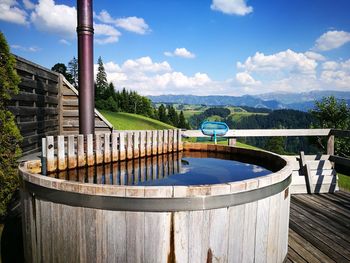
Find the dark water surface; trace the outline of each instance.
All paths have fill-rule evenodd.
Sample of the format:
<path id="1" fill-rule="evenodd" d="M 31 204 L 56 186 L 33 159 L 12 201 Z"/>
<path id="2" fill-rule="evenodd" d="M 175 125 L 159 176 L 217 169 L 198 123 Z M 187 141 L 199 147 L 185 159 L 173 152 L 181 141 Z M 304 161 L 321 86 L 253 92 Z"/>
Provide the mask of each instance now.
<path id="1" fill-rule="evenodd" d="M 271 171 L 253 163 L 257 160 L 251 160 L 227 154 L 208 152 L 177 152 L 125 161 L 102 165 L 69 170 L 57 173 L 48 174 L 49 176 L 67 180 L 98 184 L 121 185 L 158 186 L 181 185 L 192 185 L 215 184 L 238 181 L 266 175 L 272 172 Z"/>

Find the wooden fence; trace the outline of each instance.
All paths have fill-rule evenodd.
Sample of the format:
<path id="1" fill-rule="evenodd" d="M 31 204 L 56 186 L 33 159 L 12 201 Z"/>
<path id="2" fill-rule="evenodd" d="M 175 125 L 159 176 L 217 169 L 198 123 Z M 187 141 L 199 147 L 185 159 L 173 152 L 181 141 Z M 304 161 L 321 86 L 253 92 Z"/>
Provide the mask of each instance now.
<path id="1" fill-rule="evenodd" d="M 42 139 L 42 173 L 58 171 L 80 167 L 96 165 L 113 162 L 166 153 L 179 151 L 183 150 L 180 130 L 173 130 L 134 131 L 108 133 L 83 136 L 85 135 L 52 136 L 48 136 Z"/>
<path id="2" fill-rule="evenodd" d="M 15 116 L 17 124 L 23 137 L 22 150 L 24 155 L 41 151 L 41 138 L 47 136 L 56 135 L 79 134 L 78 111 L 78 93 L 65 79 L 62 75 L 17 56 L 15 56 L 16 60 L 16 70 L 21 79 L 19 86 L 19 94 L 13 97 L 9 103 L 8 108 Z M 113 127 L 102 116 L 99 112 L 95 110 L 95 114 L 96 132 L 111 132 Z"/>

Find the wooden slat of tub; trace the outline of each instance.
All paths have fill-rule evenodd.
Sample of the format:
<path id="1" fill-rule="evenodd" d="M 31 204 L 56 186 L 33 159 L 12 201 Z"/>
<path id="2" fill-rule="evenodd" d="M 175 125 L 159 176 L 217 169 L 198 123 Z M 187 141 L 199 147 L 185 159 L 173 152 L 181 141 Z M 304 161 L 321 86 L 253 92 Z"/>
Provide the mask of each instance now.
<path id="1" fill-rule="evenodd" d="M 97 249 L 97 239 L 99 239 L 97 233 L 97 225 L 99 224 L 97 221 L 97 211 L 96 209 L 84 208 L 84 220 L 85 218 L 83 233 L 85 237 L 85 240 L 89 240 L 91 242 L 85 242 L 85 257 L 88 261 L 93 262 L 97 262 L 101 259 L 98 258 Z"/>
<path id="2" fill-rule="evenodd" d="M 279 240 L 280 248 L 279 252 L 278 257 L 280 261 L 283 261 L 285 257 L 288 252 L 288 239 L 289 223 L 290 203 L 290 190 L 288 187 L 286 190 L 281 192 L 280 195 L 281 208 L 280 219 L 280 227 Z"/>
<path id="3" fill-rule="evenodd" d="M 189 257 L 189 262 L 208 262 L 207 259 L 210 254 L 209 249 L 209 240 L 210 218 L 210 211 L 206 210 L 202 211 L 189 211 L 189 245 L 188 249 Z"/>
<path id="4" fill-rule="evenodd" d="M 243 253 L 242 262 L 253 262 L 255 261 L 255 257 L 254 253 L 247 253 L 247 251 L 254 251 L 255 247 L 256 224 L 257 218 L 257 203 L 259 202 L 255 201 L 257 202 L 253 202 L 245 204 L 245 214 L 243 241 L 243 246 L 244 250 Z"/>
<path id="5" fill-rule="evenodd" d="M 41 229 L 42 251 L 42 261 L 45 262 L 52 262 L 52 255 L 51 231 L 52 227 L 51 216 L 51 203 L 43 200 L 40 200 L 40 215 Z"/>
<path id="6" fill-rule="evenodd" d="M 126 258 L 126 262 L 141 263 L 146 261 L 144 254 L 144 249 L 145 243 L 142 237 L 143 237 L 145 232 L 144 217 L 144 212 L 126 212 L 126 229 L 127 233 L 126 242 L 126 249 L 127 253 Z M 144 187 L 127 187 L 126 190 L 126 197 L 144 197 Z"/>
<path id="7" fill-rule="evenodd" d="M 86 254 L 86 248 L 85 243 L 86 245 L 85 226 L 85 208 L 81 207 L 80 207 L 78 211 L 78 218 L 80 218 L 80 219 L 77 226 L 78 230 L 77 238 L 79 239 L 79 261 L 81 262 L 85 262 L 87 261 Z"/>
<path id="8" fill-rule="evenodd" d="M 267 257 L 267 245 L 268 241 L 269 223 L 269 217 L 270 201 L 269 197 L 261 200 L 260 199 L 257 203 L 257 217 L 260 223 L 256 225 L 255 244 L 255 261 L 258 262 L 267 262 L 268 258 Z M 269 185 L 271 182 L 271 178 L 268 177 L 263 179 L 259 180 L 259 187 L 263 187 Z"/>
<path id="9" fill-rule="evenodd" d="M 61 251 L 62 255 L 62 262 L 79 262 L 79 239 L 77 239 L 78 225 L 78 220 L 76 220 L 78 215 L 77 210 L 75 207 L 64 205 L 60 205 L 61 211 L 60 217 L 61 221 L 61 231 L 60 235 L 63 236 L 63 240 L 60 241 L 63 243 L 63 251 Z M 66 227 L 69 226 L 69 229 Z"/>
<path id="10" fill-rule="evenodd" d="M 51 203 L 52 227 L 53 226 L 54 226 L 51 231 L 51 233 L 50 233 L 52 237 L 51 240 L 52 244 L 52 248 L 53 262 L 59 262 L 59 257 L 60 253 L 57 252 L 62 248 L 58 247 L 61 245 L 59 242 L 60 224 L 61 219 L 60 215 L 59 208 L 58 204 Z"/>
<path id="11" fill-rule="evenodd" d="M 173 223 L 171 213 L 167 212 L 160 213 L 144 213 L 144 236 L 145 240 L 151 240 L 151 242 L 145 242 L 144 247 L 145 255 L 144 253 L 145 259 L 149 262 L 153 262 L 158 263 L 167 262 L 168 256 L 170 252 L 170 244 L 171 234 L 174 235 L 173 228 Z M 170 187 L 165 187 L 161 188 L 157 187 L 150 188 L 145 188 L 145 197 L 171 197 L 172 192 Z"/>
<path id="12" fill-rule="evenodd" d="M 104 234 L 105 232 L 105 243 L 104 245 L 107 251 L 104 256 L 105 262 L 127 262 L 126 253 L 126 244 L 125 242 L 127 234 L 126 231 L 126 219 L 125 212 L 119 211 L 104 211 L 103 215 L 104 217 L 105 229 Z"/>
<path id="13" fill-rule="evenodd" d="M 189 261 L 188 246 L 189 248 L 189 212 L 175 212 L 174 215 L 174 234 L 175 254 L 177 262 L 181 262 L 188 263 Z"/>
<path id="14" fill-rule="evenodd" d="M 35 233 L 36 250 L 35 253 L 35 262 L 39 262 L 42 254 L 41 239 L 41 224 L 36 224 L 36 222 L 41 222 L 41 211 L 40 206 L 41 204 L 39 199 L 35 199 L 35 204 L 33 208 L 35 212 L 34 217 Z"/>
<path id="15" fill-rule="evenodd" d="M 220 209 L 213 209 L 209 211 L 210 216 L 210 220 L 209 244 L 210 251 L 207 251 L 207 263 L 208 261 L 208 256 L 215 260 L 213 261 L 220 262 L 227 262 L 228 258 L 227 259 L 228 243 L 228 235 L 227 235 L 229 227 L 229 208 L 222 208 Z M 230 193 L 230 185 L 226 184 L 219 185 L 212 185 L 210 191 L 212 195 L 221 195 Z"/>
<path id="16" fill-rule="evenodd" d="M 280 213 L 280 196 L 281 195 L 277 194 L 269 198 L 271 199 L 270 200 L 269 219 L 269 227 L 267 251 L 267 255 L 268 259 L 276 259 L 272 262 L 277 262 L 278 254 L 278 246 L 279 222 L 279 218 L 278 214 Z"/>

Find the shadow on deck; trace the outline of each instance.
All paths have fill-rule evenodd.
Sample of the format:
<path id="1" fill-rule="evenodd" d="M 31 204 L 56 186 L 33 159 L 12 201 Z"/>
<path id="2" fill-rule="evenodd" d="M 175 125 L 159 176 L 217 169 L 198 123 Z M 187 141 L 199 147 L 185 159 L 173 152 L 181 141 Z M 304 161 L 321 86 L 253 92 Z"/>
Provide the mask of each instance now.
<path id="1" fill-rule="evenodd" d="M 350 262 L 350 193 L 340 191 L 333 194 L 322 194 L 306 195 L 302 194 L 296 195 L 292 195 L 291 199 L 289 233 L 289 244 L 287 262 Z"/>

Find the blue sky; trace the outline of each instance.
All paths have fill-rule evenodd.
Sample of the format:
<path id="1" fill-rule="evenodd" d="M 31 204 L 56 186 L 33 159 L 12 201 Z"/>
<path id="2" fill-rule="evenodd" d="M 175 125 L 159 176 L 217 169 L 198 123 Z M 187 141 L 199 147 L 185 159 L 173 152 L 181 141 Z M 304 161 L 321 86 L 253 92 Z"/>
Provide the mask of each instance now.
<path id="1" fill-rule="evenodd" d="M 99 0 L 94 2 L 95 44 L 95 62 L 100 55 L 104 61 L 109 81 L 112 81 L 117 89 L 124 87 L 135 90 L 144 95 L 173 94 L 226 95 L 260 94 L 270 92 L 302 92 L 312 90 L 339 90 L 350 91 L 350 21 L 349 16 L 350 0 L 297 0 L 289 1 L 273 0 L 269 1 L 251 0 L 130 0 L 117 1 Z M 0 0 L 0 29 L 5 35 L 14 53 L 48 68 L 59 62 L 67 64 L 70 59 L 77 54 L 76 45 L 76 1 L 44 0 Z"/>

